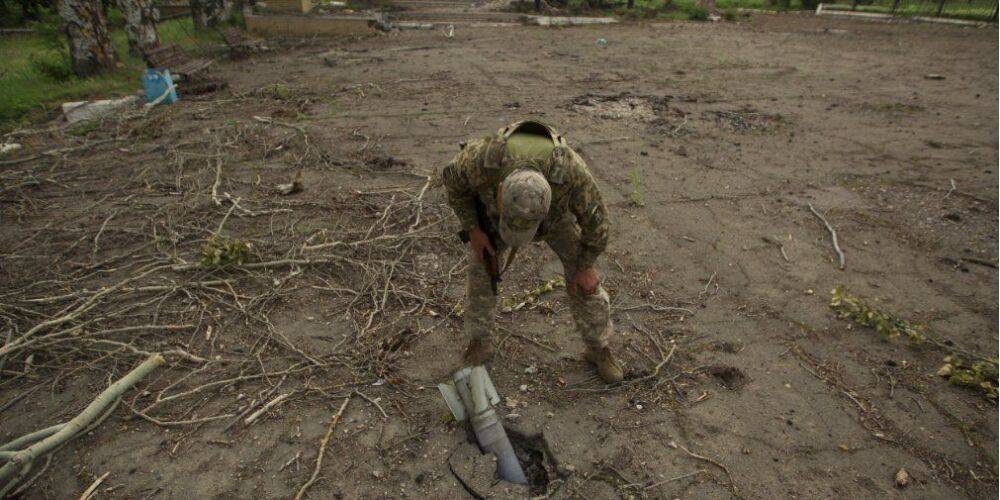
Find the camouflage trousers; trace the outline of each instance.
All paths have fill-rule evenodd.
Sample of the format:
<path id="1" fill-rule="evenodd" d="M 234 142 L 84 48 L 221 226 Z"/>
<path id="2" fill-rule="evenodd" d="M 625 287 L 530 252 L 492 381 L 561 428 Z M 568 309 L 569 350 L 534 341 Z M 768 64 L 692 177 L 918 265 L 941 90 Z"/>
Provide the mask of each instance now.
<path id="1" fill-rule="evenodd" d="M 464 321 L 464 330 L 470 339 L 488 337 L 494 328 L 497 297 L 492 290 L 490 278 L 484 267 L 470 249 L 467 279 L 467 300 Z M 588 346 L 599 348 L 605 346 L 612 331 L 609 296 L 603 286 L 599 286 L 595 293 L 588 295 L 568 293 L 569 303 L 577 331 Z M 572 278 L 576 271 L 577 255 L 580 243 L 580 231 L 573 220 L 570 218 L 552 226 L 543 239 L 560 259 L 567 282 Z M 505 248 L 498 248 L 498 256 Z M 501 267 L 505 260 L 500 259 Z"/>

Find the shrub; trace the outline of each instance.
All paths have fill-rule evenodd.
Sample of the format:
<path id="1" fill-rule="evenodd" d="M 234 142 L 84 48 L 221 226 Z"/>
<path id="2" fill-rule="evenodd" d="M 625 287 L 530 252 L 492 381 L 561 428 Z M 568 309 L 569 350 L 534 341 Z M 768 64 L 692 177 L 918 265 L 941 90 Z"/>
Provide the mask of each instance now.
<path id="1" fill-rule="evenodd" d="M 703 7 L 697 6 L 693 6 L 687 9 L 687 15 L 689 20 L 696 21 L 701 21 L 701 22 L 709 20 L 709 11 Z"/>
<path id="2" fill-rule="evenodd" d="M 37 73 L 56 82 L 64 82 L 72 78 L 74 74 L 67 54 L 54 51 L 47 51 L 38 54 L 30 60 L 30 67 Z"/>

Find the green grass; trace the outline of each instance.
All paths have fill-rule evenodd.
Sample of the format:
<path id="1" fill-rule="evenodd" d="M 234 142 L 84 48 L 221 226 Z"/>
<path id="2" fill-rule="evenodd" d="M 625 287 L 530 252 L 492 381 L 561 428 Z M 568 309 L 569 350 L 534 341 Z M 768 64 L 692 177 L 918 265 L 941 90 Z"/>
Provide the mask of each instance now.
<path id="1" fill-rule="evenodd" d="M 641 207 L 645 205 L 644 200 L 645 200 L 642 181 L 639 172 L 636 170 L 632 170 L 629 175 L 629 180 L 632 187 L 631 201 L 634 206 Z"/>
<path id="2" fill-rule="evenodd" d="M 684 20 L 707 21 L 709 13 L 698 5 L 696 0 L 636 0 L 632 9 L 627 9 L 627 0 L 605 0 L 603 8 L 592 8 L 586 0 L 569 0 L 568 10 L 572 13 L 591 14 L 598 12 L 608 13 L 628 19 L 641 19 L 656 18 L 666 20 Z M 735 20 L 739 18 L 737 9 L 752 9 L 778 11 L 783 10 L 800 10 L 805 8 L 800 0 L 789 0 L 787 7 L 782 7 L 780 0 L 775 0 L 771 6 L 764 0 L 716 0 L 716 6 L 727 20 Z M 531 7 L 531 2 L 527 2 L 520 6 L 528 11 Z"/>
<path id="3" fill-rule="evenodd" d="M 125 32 L 119 28 L 112 31 L 112 37 L 120 62 L 118 71 L 89 78 L 77 78 L 70 72 L 68 50 L 51 22 L 36 25 L 39 35 L 0 38 L 0 58 L 3 62 L 0 80 L 0 131 L 8 130 L 50 111 L 63 102 L 118 97 L 135 92 L 141 87 L 140 79 L 144 66 L 140 58 L 129 55 Z M 214 31 L 195 32 L 190 17 L 163 22 L 157 27 L 163 44 L 175 44 L 193 53 L 210 51 L 221 43 L 221 37 Z M 113 12 L 110 23 L 120 27 L 120 16 Z"/>
<path id="4" fill-rule="evenodd" d="M 974 0 L 970 2 L 963 0 L 946 0 L 942 10 L 941 17 L 986 21 L 991 19 L 996 6 L 995 2 L 991 2 L 980 0 Z M 894 15 L 904 17 L 935 17 L 937 13 L 937 2 L 929 0 L 923 1 L 901 1 Z M 869 5 L 857 5 L 856 10 L 861 12 L 892 13 L 893 2 L 889 0 L 879 0 Z M 824 4 L 824 9 L 835 10 L 851 10 L 853 6 L 849 3 L 841 4 Z"/>

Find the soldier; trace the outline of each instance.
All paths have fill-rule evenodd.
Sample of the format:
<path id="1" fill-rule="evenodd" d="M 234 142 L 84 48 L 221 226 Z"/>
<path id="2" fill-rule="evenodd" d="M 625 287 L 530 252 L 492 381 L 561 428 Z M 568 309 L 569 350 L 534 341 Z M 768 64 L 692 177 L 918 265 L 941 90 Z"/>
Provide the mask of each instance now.
<path id="1" fill-rule="evenodd" d="M 609 298 L 594 267 L 596 259 L 605 249 L 608 237 L 607 210 L 595 182 L 582 158 L 551 127 L 535 121 L 524 121 L 504 127 L 497 134 L 468 142 L 442 172 L 449 203 L 463 227 L 463 240 L 469 241 L 471 254 L 467 280 L 467 304 L 463 326 L 470 341 L 463 360 L 469 366 L 482 364 L 492 358 L 493 347 L 489 337 L 493 329 L 497 298 L 495 281 L 511 262 L 518 248 L 534 240 L 544 241 L 555 251 L 563 266 L 570 306 L 576 327 L 587 347 L 585 358 L 595 366 L 600 377 L 608 383 L 621 382 L 623 374 L 607 344 L 612 329 Z M 498 264 L 499 257 L 509 246 L 510 250 L 503 270 Z"/>

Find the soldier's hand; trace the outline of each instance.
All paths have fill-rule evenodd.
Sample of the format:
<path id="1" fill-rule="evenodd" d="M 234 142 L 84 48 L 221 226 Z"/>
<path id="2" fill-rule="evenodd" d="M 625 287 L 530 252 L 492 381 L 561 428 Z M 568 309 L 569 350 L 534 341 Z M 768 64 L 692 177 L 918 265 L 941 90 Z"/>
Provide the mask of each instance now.
<path id="1" fill-rule="evenodd" d="M 488 235 L 483 230 L 477 226 L 474 226 L 468 230 L 469 237 L 469 241 L 472 248 L 480 263 L 486 263 L 487 256 L 495 256 L 495 250 L 490 243 Z"/>
<path id="2" fill-rule="evenodd" d="M 600 280 L 596 271 L 594 268 L 588 268 L 577 270 L 568 284 L 568 291 L 573 294 L 591 295 L 596 293 Z"/>

